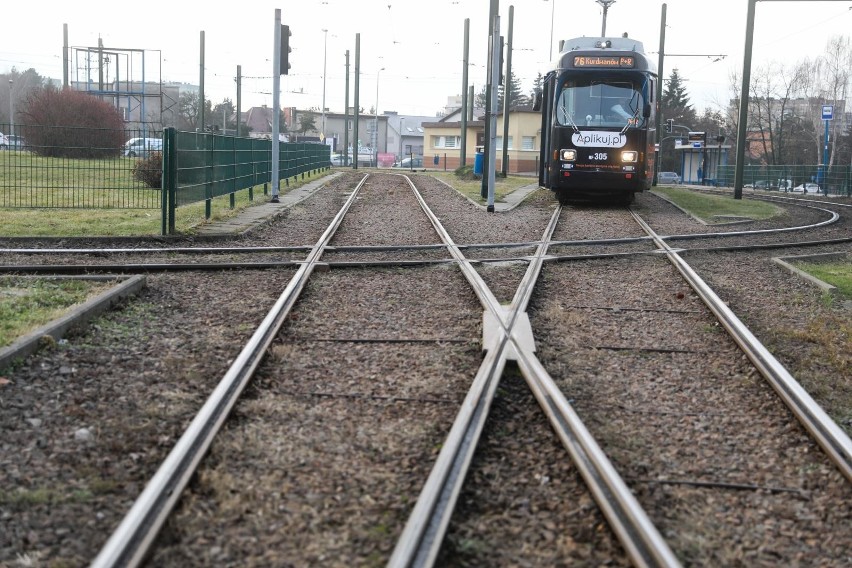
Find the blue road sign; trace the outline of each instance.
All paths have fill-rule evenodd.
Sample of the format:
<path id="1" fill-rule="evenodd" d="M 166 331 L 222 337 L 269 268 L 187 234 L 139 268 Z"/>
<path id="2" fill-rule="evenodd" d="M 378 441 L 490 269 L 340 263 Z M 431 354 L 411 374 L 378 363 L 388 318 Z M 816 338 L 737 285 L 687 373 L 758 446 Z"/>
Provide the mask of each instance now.
<path id="1" fill-rule="evenodd" d="M 825 120 L 832 120 L 833 118 L 833 105 L 823 105 L 822 108 L 822 119 Z"/>

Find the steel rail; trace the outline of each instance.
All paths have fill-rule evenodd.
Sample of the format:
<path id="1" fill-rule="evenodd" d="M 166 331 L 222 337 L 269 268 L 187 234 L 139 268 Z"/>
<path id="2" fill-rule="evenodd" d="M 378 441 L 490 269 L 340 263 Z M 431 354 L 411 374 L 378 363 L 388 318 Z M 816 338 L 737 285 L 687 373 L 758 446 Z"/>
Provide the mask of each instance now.
<path id="1" fill-rule="evenodd" d="M 92 568 L 137 566 L 143 560 L 156 536 L 247 383 L 253 375 L 307 282 L 315 265 L 369 176 L 364 177 L 307 256 L 306 263 L 301 266 L 205 403 L 119 525 L 91 564 Z"/>
<path id="2" fill-rule="evenodd" d="M 828 455 L 848 481 L 852 481 L 852 441 L 846 434 L 801 386 L 787 370 L 751 332 L 728 307 L 698 275 L 662 238 L 658 237 L 651 227 L 635 212 L 630 212 L 646 232 L 653 237 L 658 247 L 665 251 L 669 259 L 683 276 L 773 388 L 787 406 Z"/>
<path id="3" fill-rule="evenodd" d="M 298 245 L 285 247 L 274 246 L 262 247 L 181 247 L 168 248 L 152 247 L 128 248 L 7 248 L 0 249 L 0 254 L 92 254 L 96 255 L 119 254 L 175 253 L 184 254 L 222 254 L 238 252 L 249 253 L 282 252 L 290 252 L 309 251 L 313 248 L 309 245 Z"/>
<path id="4" fill-rule="evenodd" d="M 206 271 L 236 269 L 255 270 L 294 267 L 302 265 L 306 262 L 302 260 L 290 260 L 292 261 L 228 263 L 165 263 L 133 264 L 91 264 L 57 265 L 46 264 L 38 265 L 0 265 L 0 273 L 15 273 L 19 272 L 38 273 L 87 274 L 95 272 L 132 273 L 195 271 Z"/>
<path id="5" fill-rule="evenodd" d="M 802 206 L 830 214 L 829 218 L 823 221 L 816 223 L 791 227 L 785 227 L 770 229 L 759 229 L 748 231 L 739 231 L 704 233 L 699 233 L 679 235 L 657 236 L 665 240 L 681 240 L 707 238 L 717 238 L 726 237 L 781 233 L 799 231 L 814 229 L 836 223 L 840 218 L 839 214 L 831 210 L 810 206 Z"/>
<path id="6" fill-rule="evenodd" d="M 599 506 L 610 526 L 635 566 L 642 567 L 680 567 L 680 563 L 629 488 L 620 476 L 544 367 L 532 352 L 521 349 L 515 344 L 519 369 Z M 525 311 L 548 252 L 548 235 L 552 235 L 559 215 L 553 217 L 543 240 L 517 290 L 509 310 L 515 312 Z"/>
<path id="7" fill-rule="evenodd" d="M 409 180 L 423 209 L 445 242 L 480 299 L 484 308 L 492 313 L 503 329 L 487 347 L 487 354 L 426 482 L 388 563 L 390 567 L 432 566 L 437 555 L 492 400 L 494 391 L 507 356 L 506 347 L 509 342 L 524 363 L 522 367 L 532 390 L 541 393 L 547 388 L 558 393 L 558 389 L 532 353 L 526 352 L 514 335 L 514 323 L 527 306 L 562 208 L 557 207 L 545 231 L 544 235 L 508 310 L 503 309 L 468 261 L 463 256 Z M 555 407 L 540 398 L 540 402 L 570 453 L 583 463 L 591 462 L 595 466 L 577 466 L 582 471 L 586 471 L 585 480 L 593 486 L 592 493 L 602 500 L 601 506 L 632 559 L 639 566 L 680 566 L 673 554 L 612 466 L 579 422 L 562 395 L 549 394 L 552 399 L 560 397 L 564 404 Z M 606 476 L 591 474 L 597 471 L 606 471 Z M 569 440 L 583 439 L 582 446 Z M 594 455 L 594 460 L 582 459 L 589 454 Z M 584 448 L 584 452 L 577 451 L 578 446 Z"/>
<path id="8" fill-rule="evenodd" d="M 634 566 L 643 567 L 679 567 L 680 563 L 607 457 L 537 358 L 526 352 L 520 352 L 517 362 L 520 370 L 572 460 L 619 541 L 624 547 Z"/>
<path id="9" fill-rule="evenodd" d="M 507 359 L 505 354 L 509 333 L 496 334 L 492 344 L 486 346 L 486 355 L 465 398 L 391 556 L 388 563 L 389 567 L 432 566 L 437 556 L 476 446 L 484 425 Z M 406 180 L 427 217 L 458 264 L 484 309 L 494 314 L 502 321 L 502 311 L 499 302 L 453 241 L 429 207 L 408 176 L 401 176 Z"/>

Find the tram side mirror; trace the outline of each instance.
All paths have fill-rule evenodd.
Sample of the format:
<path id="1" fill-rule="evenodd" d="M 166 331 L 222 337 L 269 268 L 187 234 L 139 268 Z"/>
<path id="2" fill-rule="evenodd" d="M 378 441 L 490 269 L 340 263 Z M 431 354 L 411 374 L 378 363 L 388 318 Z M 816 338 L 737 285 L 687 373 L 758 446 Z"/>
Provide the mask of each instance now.
<path id="1" fill-rule="evenodd" d="M 533 104 L 533 111 L 537 112 L 541 110 L 542 102 L 542 94 L 539 90 L 539 92 L 536 92 L 534 97 Z"/>
<path id="2" fill-rule="evenodd" d="M 651 116 L 651 105 L 646 103 L 643 108 L 643 117 L 647 119 Z"/>

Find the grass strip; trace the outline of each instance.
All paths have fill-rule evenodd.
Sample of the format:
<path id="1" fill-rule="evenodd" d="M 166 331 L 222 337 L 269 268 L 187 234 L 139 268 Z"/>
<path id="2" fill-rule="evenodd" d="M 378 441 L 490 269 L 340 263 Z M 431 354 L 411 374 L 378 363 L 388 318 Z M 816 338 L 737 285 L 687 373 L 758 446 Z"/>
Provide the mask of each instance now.
<path id="1" fill-rule="evenodd" d="M 657 186 L 654 191 L 664 196 L 689 213 L 709 224 L 723 223 L 730 221 L 730 217 L 739 217 L 757 220 L 763 220 L 782 216 L 786 214 L 785 210 L 771 203 L 755 200 L 734 199 L 733 196 L 707 194 L 682 188 Z"/>
<path id="2" fill-rule="evenodd" d="M 54 320 L 75 305 L 83 303 L 91 296 L 104 290 L 108 283 L 67 279 L 28 279 L 12 277 L 0 277 L 0 347 L 8 346 L 20 337 Z"/>

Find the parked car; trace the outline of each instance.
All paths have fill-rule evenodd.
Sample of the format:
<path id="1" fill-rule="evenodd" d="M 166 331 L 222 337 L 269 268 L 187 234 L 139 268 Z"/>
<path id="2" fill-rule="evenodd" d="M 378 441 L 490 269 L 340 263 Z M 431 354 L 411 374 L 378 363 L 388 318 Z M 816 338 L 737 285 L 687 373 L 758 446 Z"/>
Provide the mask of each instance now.
<path id="1" fill-rule="evenodd" d="M 409 157 L 405 158 L 398 162 L 394 164 L 394 167 L 407 168 L 423 168 L 423 160 L 422 156 L 416 156 L 414 157 Z"/>
<path id="2" fill-rule="evenodd" d="M 744 184 L 744 187 L 748 188 L 759 189 L 769 189 L 771 185 L 768 180 L 758 180 L 748 184 Z"/>
<path id="3" fill-rule="evenodd" d="M 789 179 L 778 179 L 774 187 L 782 191 L 790 191 L 793 187 L 793 181 Z"/>
<path id="4" fill-rule="evenodd" d="M 820 186 L 815 183 L 807 182 L 792 188 L 791 192 L 802 192 L 803 194 L 812 193 L 820 193 Z"/>
<path id="5" fill-rule="evenodd" d="M 162 140 L 158 138 L 132 138 L 125 143 L 123 154 L 126 157 L 131 157 L 148 158 L 151 153 L 156 152 L 162 152 Z"/>
<path id="6" fill-rule="evenodd" d="M 0 150 L 7 150 L 9 146 L 9 142 L 7 136 L 5 136 L 1 131 L 0 133 Z"/>
<path id="7" fill-rule="evenodd" d="M 681 179 L 680 175 L 674 172 L 659 172 L 657 179 L 659 184 L 681 184 Z"/>

